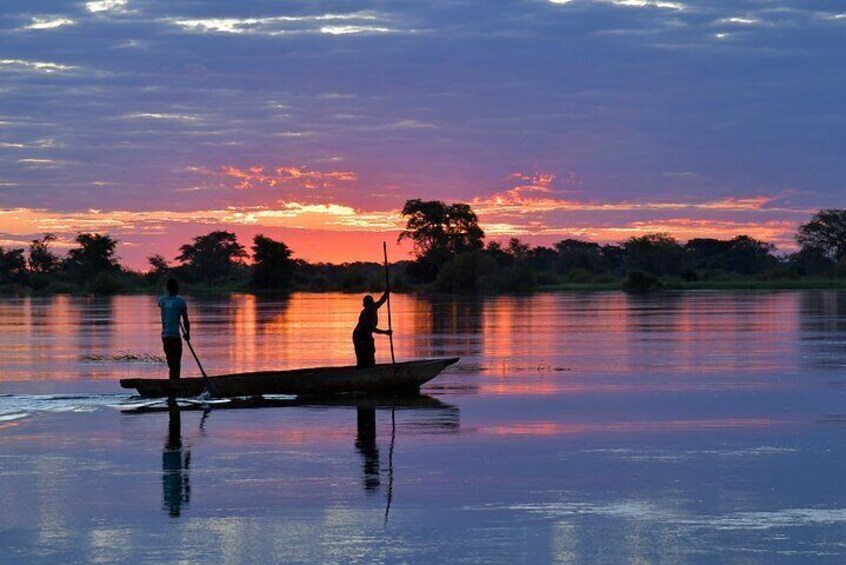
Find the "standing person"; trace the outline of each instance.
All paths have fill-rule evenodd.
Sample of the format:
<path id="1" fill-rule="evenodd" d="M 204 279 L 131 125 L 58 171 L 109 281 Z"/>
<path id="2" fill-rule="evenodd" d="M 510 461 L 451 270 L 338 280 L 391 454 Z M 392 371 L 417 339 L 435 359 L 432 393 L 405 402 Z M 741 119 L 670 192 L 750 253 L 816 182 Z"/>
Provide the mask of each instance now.
<path id="1" fill-rule="evenodd" d="M 166 283 L 167 294 L 161 297 L 158 302 L 161 313 L 163 347 L 169 370 L 169 379 L 180 379 L 182 348 L 182 339 L 180 335 L 180 319 L 184 325 L 184 338 L 190 341 L 190 324 L 187 312 L 187 305 L 184 299 L 178 295 L 179 291 L 179 285 L 177 279 L 169 278 Z"/>
<path id="2" fill-rule="evenodd" d="M 368 295 L 363 298 L 363 308 L 359 316 L 359 320 L 353 332 L 353 341 L 358 368 L 366 368 L 375 366 L 375 344 L 372 333 L 391 335 L 393 330 L 386 330 L 378 329 L 378 309 L 386 302 L 389 292 L 388 287 L 379 300 L 375 301 L 372 296 Z"/>

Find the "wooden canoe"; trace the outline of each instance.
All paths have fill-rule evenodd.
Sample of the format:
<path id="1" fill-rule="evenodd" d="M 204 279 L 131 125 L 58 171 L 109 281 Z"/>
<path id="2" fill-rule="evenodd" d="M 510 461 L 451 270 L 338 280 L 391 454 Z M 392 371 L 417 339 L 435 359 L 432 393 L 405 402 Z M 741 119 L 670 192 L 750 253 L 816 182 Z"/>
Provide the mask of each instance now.
<path id="1" fill-rule="evenodd" d="M 458 357 L 410 361 L 393 364 L 379 364 L 371 368 L 361 369 L 351 366 L 308 368 L 283 371 L 266 371 L 209 376 L 220 397 L 252 396 L 266 394 L 287 394 L 305 396 L 323 396 L 360 393 L 366 394 L 417 391 L 421 385 L 435 378 L 444 368 L 459 361 Z M 170 396 L 183 397 L 194 397 L 200 395 L 206 388 L 205 380 L 200 377 L 174 380 L 164 379 L 120 379 L 122 388 L 136 389 L 142 397 L 153 398 Z"/>

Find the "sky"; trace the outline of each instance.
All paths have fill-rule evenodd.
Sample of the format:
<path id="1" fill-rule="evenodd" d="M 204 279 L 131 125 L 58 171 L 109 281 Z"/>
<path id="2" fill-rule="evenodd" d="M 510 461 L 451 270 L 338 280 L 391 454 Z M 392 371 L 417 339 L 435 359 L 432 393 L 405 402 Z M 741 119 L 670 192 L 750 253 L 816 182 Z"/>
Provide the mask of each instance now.
<path id="1" fill-rule="evenodd" d="M 390 242 L 392 259 L 407 258 L 409 246 L 392 246 L 404 224 L 400 212 L 406 199 L 417 198 L 470 203 L 489 239 L 516 237 L 539 246 L 570 237 L 609 244 L 647 233 L 668 232 L 680 240 L 747 234 L 792 251 L 796 227 L 820 208 L 843 208 L 846 191 L 846 4 L 841 0 L 346 0 L 342 1 L 228 0 L 10 0 L 0 4 L 0 246 L 18 248 L 47 232 L 58 234 L 57 249 L 69 248 L 78 232 L 108 233 L 119 240 L 118 253 L 125 265 L 143 269 L 152 253 L 172 260 L 192 238 L 219 229 L 233 230 L 247 247 L 257 233 L 285 241 L 299 259 L 334 262 L 381 259 L 381 240 Z"/>

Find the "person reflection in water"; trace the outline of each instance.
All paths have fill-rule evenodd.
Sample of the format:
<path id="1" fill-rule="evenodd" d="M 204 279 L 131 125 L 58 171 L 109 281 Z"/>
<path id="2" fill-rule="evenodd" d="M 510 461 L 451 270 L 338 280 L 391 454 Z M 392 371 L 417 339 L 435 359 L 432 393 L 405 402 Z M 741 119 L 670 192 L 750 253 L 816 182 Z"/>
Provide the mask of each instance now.
<path id="1" fill-rule="evenodd" d="M 190 323 L 187 312 L 187 305 L 184 299 L 178 295 L 179 291 L 179 285 L 177 279 L 169 278 L 166 283 L 167 294 L 161 297 L 158 302 L 161 313 L 163 349 L 167 360 L 170 379 L 179 379 L 181 370 L 182 342 L 180 335 L 180 319 L 184 325 L 184 338 L 190 341 Z"/>
<path id="2" fill-rule="evenodd" d="M 162 463 L 163 506 L 170 516 L 176 517 L 180 516 L 183 504 L 188 504 L 190 500 L 190 485 L 189 472 L 191 455 L 189 450 L 183 454 L 181 435 L 181 417 L 180 410 L 174 398 L 169 398 L 168 403 L 169 418 L 168 435 L 163 451 Z"/>
<path id="3" fill-rule="evenodd" d="M 366 492 L 378 491 L 380 484 L 380 471 L 379 452 L 376 443 L 376 426 L 375 409 L 358 407 L 357 412 L 357 435 L 355 445 L 356 449 L 361 455 L 363 459 L 364 487 Z"/>
<path id="4" fill-rule="evenodd" d="M 377 302 L 372 296 L 368 295 L 363 298 L 363 308 L 359 316 L 358 322 L 353 333 L 353 341 L 357 362 L 357 368 L 366 368 L 375 366 L 375 344 L 372 333 L 387 335 L 392 335 L 392 330 L 386 330 L 378 329 L 378 310 L 387 300 L 390 291 L 388 287 Z"/>

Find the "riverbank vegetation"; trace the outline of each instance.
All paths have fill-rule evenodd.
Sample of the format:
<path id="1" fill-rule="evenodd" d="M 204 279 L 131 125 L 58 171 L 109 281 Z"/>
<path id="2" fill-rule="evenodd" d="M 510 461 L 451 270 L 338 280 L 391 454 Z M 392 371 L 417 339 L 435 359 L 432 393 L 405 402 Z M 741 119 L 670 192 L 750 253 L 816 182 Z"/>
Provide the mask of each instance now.
<path id="1" fill-rule="evenodd" d="M 399 238 L 413 243 L 414 260 L 394 263 L 390 269 L 394 291 L 425 290 L 440 292 L 527 292 L 540 289 L 653 291 L 662 289 L 825 288 L 846 288 L 846 210 L 821 210 L 797 229 L 798 252 L 779 255 L 774 245 L 742 234 L 727 240 L 697 238 L 682 243 L 664 232 L 632 237 L 615 245 L 566 238 L 550 246 L 531 246 L 514 237 L 506 242 L 487 240 L 470 205 L 418 200 L 407 201 L 401 213 L 407 224 Z M 249 250 L 229 231 L 213 231 L 181 246 L 173 262 L 158 254 L 148 257 L 149 269 L 143 272 L 122 267 L 116 255 L 118 241 L 107 234 L 79 233 L 65 257 L 54 253 L 55 235 L 49 234 L 31 241 L 28 248 L 0 249 L 0 291 L 8 293 L 79 293 L 158 292 L 167 276 L 179 278 L 188 293 L 208 292 L 375 291 L 384 287 L 383 265 L 361 262 L 336 265 L 292 259 L 293 251 L 283 242 L 261 235 L 255 236 Z"/>

